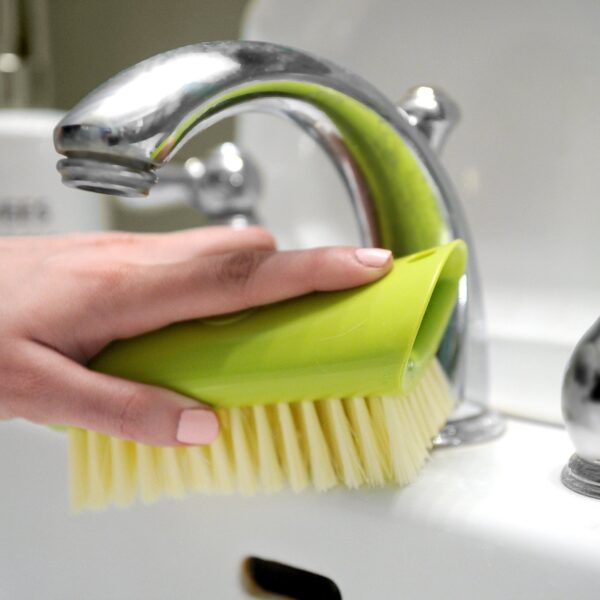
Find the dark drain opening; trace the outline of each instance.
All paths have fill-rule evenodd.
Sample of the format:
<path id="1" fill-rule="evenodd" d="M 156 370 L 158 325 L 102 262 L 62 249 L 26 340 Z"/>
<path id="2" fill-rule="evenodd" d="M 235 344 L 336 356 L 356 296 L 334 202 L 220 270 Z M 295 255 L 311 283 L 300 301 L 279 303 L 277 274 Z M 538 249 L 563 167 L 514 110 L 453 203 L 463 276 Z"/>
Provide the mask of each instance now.
<path id="1" fill-rule="evenodd" d="M 322 575 L 277 562 L 256 557 L 249 557 L 244 561 L 243 566 L 244 579 L 248 590 L 251 594 L 256 595 L 265 592 L 282 596 L 295 600 L 342 600 L 341 592 L 335 583 L 330 579 Z"/>

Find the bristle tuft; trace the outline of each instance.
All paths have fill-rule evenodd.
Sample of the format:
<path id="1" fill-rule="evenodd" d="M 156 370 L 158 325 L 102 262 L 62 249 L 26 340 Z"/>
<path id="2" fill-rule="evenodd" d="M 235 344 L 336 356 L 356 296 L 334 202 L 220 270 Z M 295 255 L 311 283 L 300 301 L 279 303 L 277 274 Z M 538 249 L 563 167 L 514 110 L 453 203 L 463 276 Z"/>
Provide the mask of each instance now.
<path id="1" fill-rule="evenodd" d="M 141 500 L 145 503 L 152 503 L 156 501 L 160 498 L 162 491 L 162 482 L 160 478 L 160 472 L 155 455 L 154 447 L 138 443 L 136 446 L 136 472 Z"/>
<path id="2" fill-rule="evenodd" d="M 210 461 L 207 448 L 201 447 L 191 447 L 187 448 L 179 448 L 177 451 L 186 457 L 188 465 L 188 471 L 187 488 L 194 491 L 199 491 L 210 492 L 214 490 L 215 486 L 210 467 Z"/>
<path id="3" fill-rule="evenodd" d="M 257 458 L 259 478 L 261 487 L 265 492 L 270 493 L 278 491 L 284 486 L 284 479 L 277 452 L 274 436 L 274 427 L 270 420 L 266 407 L 262 406 L 256 406 L 251 409 L 253 413 L 257 447 Z"/>
<path id="4" fill-rule="evenodd" d="M 314 402 L 308 401 L 303 401 L 293 405 L 301 425 L 303 450 L 308 459 L 311 479 L 313 484 L 318 491 L 323 491 L 337 485 L 338 481 L 332 461 L 330 452 Z"/>
<path id="5" fill-rule="evenodd" d="M 376 429 L 365 398 L 359 397 L 351 397 L 346 402 L 346 406 L 358 449 L 364 468 L 365 483 L 372 486 L 382 486 L 389 480 L 391 472 L 387 453 L 382 450 L 382 440 L 378 439 Z"/>
<path id="6" fill-rule="evenodd" d="M 212 477 L 215 488 L 225 494 L 232 493 L 235 488 L 235 475 L 229 449 L 230 441 L 230 432 L 229 419 L 226 411 L 220 410 L 218 415 L 221 426 L 221 433 L 215 441 L 209 447 L 209 459 L 213 468 Z"/>
<path id="7" fill-rule="evenodd" d="M 350 424 L 346 415 L 343 401 L 339 399 L 327 399 L 315 403 L 328 440 L 330 448 L 335 458 L 334 463 L 337 467 L 338 478 L 349 488 L 359 488 L 364 481 L 363 471 L 360 459 L 355 444 Z"/>
<path id="8" fill-rule="evenodd" d="M 298 432 L 298 427 L 295 421 L 290 405 L 285 403 L 281 403 L 272 407 L 274 413 L 276 424 L 276 436 L 278 448 L 285 474 L 293 491 L 298 492 L 306 488 L 309 484 L 309 478 L 306 457 L 302 450 Z"/>
<path id="9" fill-rule="evenodd" d="M 248 415 L 247 412 L 239 408 L 233 408 L 229 411 L 231 422 L 231 435 L 236 474 L 237 474 L 238 489 L 244 495 L 252 495 L 256 492 L 258 484 L 255 469 L 255 462 L 253 454 L 252 441 L 249 434 L 249 426 L 246 421 Z"/>
<path id="10" fill-rule="evenodd" d="M 161 448 L 154 448 L 157 466 L 160 471 L 160 479 L 162 480 L 165 494 L 174 498 L 183 498 L 186 494 L 183 472 L 182 471 L 185 465 L 184 461 L 180 461 L 176 452 L 176 448 L 171 447 Z"/>
<path id="11" fill-rule="evenodd" d="M 125 507 L 129 505 L 134 501 L 136 492 L 136 480 L 135 476 L 136 462 L 136 452 L 135 443 L 127 440 L 111 437 L 110 442 L 112 473 L 111 499 L 114 504 L 120 507 Z"/>

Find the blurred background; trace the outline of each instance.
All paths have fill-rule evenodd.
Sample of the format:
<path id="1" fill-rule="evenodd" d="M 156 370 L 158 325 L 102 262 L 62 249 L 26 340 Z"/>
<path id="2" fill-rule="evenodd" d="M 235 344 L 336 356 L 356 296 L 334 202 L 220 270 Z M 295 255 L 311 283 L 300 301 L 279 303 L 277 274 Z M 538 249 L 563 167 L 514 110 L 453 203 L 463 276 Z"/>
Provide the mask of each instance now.
<path id="1" fill-rule="evenodd" d="M 63 109 L 69 109 L 87 93 L 116 73 L 152 55 L 178 47 L 204 41 L 238 38 L 240 23 L 247 0 L 174 0 L 167 2 L 159 0 L 146 0 L 142 3 L 116 0 L 77 0 L 52 0 L 48 9 L 50 38 L 50 45 L 54 58 L 53 62 L 54 106 Z M 206 136 L 214 135 L 211 130 Z"/>
<path id="2" fill-rule="evenodd" d="M 23 91 L 9 100 L 6 96 L 10 84 L 0 62 L 0 108 L 10 105 L 17 107 L 53 108 L 66 111 L 99 85 L 122 70 L 146 58 L 167 50 L 201 41 L 236 39 L 247 0 L 176 0 L 172 2 L 149 0 L 143 3 L 133 2 L 83 0 L 75 2 L 71 0 L 0 0 L 0 53 L 15 54 L 24 58 L 27 81 L 21 80 Z M 183 203 L 166 208 L 154 207 L 147 211 L 132 210 L 113 199 L 104 198 L 101 203 L 103 226 L 113 229 L 137 231 L 164 231 L 205 224 L 205 219 L 194 209 Z M 228 120 L 212 127 L 201 136 L 195 137 L 177 156 L 175 162 L 182 163 L 191 156 L 206 156 L 207 152 L 233 135 L 233 122 Z M 15 66 L 5 60 L 3 65 L 9 70 Z"/>
<path id="3" fill-rule="evenodd" d="M 142 3 L 113 0 L 94 1 L 52 0 L 48 13 L 49 18 L 50 48 L 54 58 L 52 67 L 53 106 L 67 111 L 89 92 L 118 72 L 151 56 L 180 46 L 206 41 L 238 38 L 241 19 L 248 0 L 176 0 L 167 2 L 159 0 L 146 0 Z M 203 135 L 196 138 L 184 149 L 185 155 L 178 156 L 179 161 L 194 153 L 200 153 L 231 137 L 231 121 L 211 128 Z"/>

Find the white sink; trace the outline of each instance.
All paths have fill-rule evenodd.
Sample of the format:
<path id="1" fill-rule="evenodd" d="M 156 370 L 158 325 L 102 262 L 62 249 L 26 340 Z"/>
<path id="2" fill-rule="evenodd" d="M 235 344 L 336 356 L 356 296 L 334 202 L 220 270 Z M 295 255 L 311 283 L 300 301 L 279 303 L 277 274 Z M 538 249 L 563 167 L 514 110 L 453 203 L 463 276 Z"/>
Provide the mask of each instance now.
<path id="1" fill-rule="evenodd" d="M 182 501 L 166 500 L 156 505 L 73 516 L 67 508 L 66 444 L 62 435 L 22 423 L 0 425 L 0 481 L 4 482 L 0 500 L 0 598 L 9 600 L 142 599 L 250 598 L 239 583 L 241 560 L 252 554 L 328 575 L 339 585 L 345 600 L 375 598 L 545 599 L 596 598 L 599 583 L 600 503 L 564 489 L 558 476 L 572 450 L 563 428 L 509 419 L 507 433 L 498 440 L 483 445 L 436 451 L 417 482 L 404 490 L 346 491 L 260 496 L 255 498 L 194 496 Z"/>

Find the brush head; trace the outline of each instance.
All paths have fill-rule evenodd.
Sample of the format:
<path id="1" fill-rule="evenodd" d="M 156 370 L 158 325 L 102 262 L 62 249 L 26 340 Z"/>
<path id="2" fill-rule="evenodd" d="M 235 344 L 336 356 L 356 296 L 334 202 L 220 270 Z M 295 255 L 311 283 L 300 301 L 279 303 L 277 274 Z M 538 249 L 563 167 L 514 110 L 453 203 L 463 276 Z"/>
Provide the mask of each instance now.
<path id="1" fill-rule="evenodd" d="M 181 323 L 147 335 L 113 344 L 92 362 L 92 367 L 105 373 L 165 387 L 216 406 L 221 426 L 219 439 L 208 447 L 156 448 L 81 430 L 70 430 L 70 452 L 73 507 L 101 508 L 110 503 L 127 506 L 138 493 L 148 503 L 163 495 L 181 496 L 190 490 L 252 494 L 259 490 L 274 492 L 287 485 L 296 492 L 310 485 L 321 491 L 342 484 L 350 488 L 409 483 L 417 474 L 435 437 L 449 416 L 453 403 L 447 381 L 434 356 L 454 306 L 459 280 L 465 270 L 466 248 L 460 241 L 397 260 L 391 273 L 378 282 L 359 288 L 340 292 L 316 294 L 216 319 Z"/>
<path id="2" fill-rule="evenodd" d="M 432 359 L 411 393 L 396 397 L 387 396 L 336 398 L 218 410 L 222 433 L 212 445 L 201 447 L 158 448 L 79 429 L 71 429 L 69 433 L 71 504 L 74 509 L 103 509 L 112 504 L 122 507 L 130 505 L 138 497 L 145 503 L 155 502 L 163 495 L 180 498 L 191 492 L 252 495 L 258 492 L 271 493 L 287 488 L 299 492 L 310 486 L 321 492 L 340 485 L 351 488 L 407 485 L 414 479 L 425 462 L 433 440 L 448 418 L 454 403 L 446 378 L 437 361 Z"/>

